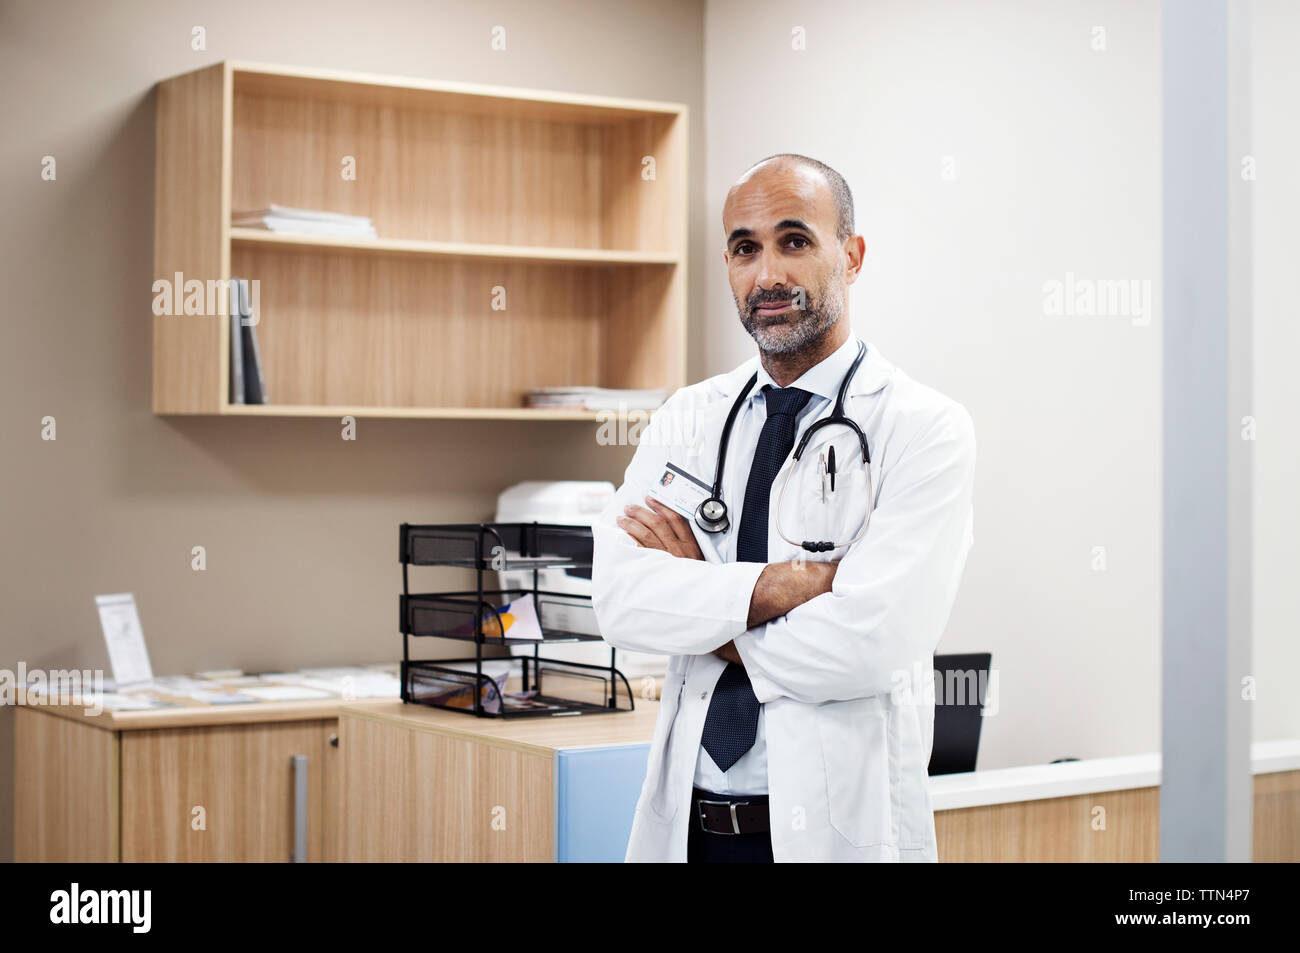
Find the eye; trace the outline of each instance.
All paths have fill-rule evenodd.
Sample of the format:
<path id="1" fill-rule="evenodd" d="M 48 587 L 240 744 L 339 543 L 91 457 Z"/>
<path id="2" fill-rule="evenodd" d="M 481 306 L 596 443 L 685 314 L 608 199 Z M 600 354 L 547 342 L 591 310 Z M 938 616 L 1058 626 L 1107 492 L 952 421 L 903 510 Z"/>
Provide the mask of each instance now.
<path id="1" fill-rule="evenodd" d="M 801 249 L 810 246 L 809 240 L 803 236 L 795 235 L 788 238 L 788 243 L 792 244 L 794 248 Z"/>
<path id="2" fill-rule="evenodd" d="M 733 254 L 740 255 L 749 254 L 751 249 L 753 248 L 753 242 L 743 241 L 735 247 Z"/>

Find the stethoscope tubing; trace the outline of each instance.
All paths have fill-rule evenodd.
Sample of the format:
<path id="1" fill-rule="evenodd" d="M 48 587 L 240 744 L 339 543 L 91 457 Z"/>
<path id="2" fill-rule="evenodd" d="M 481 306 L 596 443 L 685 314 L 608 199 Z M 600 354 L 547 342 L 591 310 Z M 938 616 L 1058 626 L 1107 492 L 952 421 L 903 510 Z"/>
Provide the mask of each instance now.
<path id="1" fill-rule="evenodd" d="M 785 476 L 778 496 L 776 526 L 778 534 L 785 542 L 811 552 L 828 552 L 853 545 L 865 536 L 872 511 L 872 488 L 869 447 L 865 435 L 859 426 L 843 412 L 848 388 L 865 355 L 865 345 L 859 341 L 857 355 L 841 382 L 837 392 L 837 398 L 829 416 L 813 423 L 805 432 L 794 452 L 792 463 Z M 851 541 L 837 544 L 832 541 L 794 541 L 782 531 L 781 520 L 782 503 L 791 477 L 811 437 L 817 430 L 834 425 L 847 426 L 857 435 L 867 480 L 868 500 L 867 514 L 862 529 Z M 718 457 L 711 494 L 696 510 L 696 522 L 705 532 L 716 533 L 726 531 L 730 526 L 726 505 L 721 496 L 726 453 L 735 419 L 757 380 L 757 370 L 741 390 L 726 419 L 720 439 Z M 706 516 L 706 508 L 719 514 L 715 517 Z"/>

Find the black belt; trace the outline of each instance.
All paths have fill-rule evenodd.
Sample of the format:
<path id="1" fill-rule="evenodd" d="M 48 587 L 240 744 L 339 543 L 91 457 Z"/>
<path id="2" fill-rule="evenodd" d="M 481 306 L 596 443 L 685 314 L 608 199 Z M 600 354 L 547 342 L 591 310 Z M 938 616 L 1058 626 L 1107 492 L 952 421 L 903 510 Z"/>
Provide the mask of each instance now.
<path id="1" fill-rule="evenodd" d="M 692 811 L 702 830 L 709 833 L 732 835 L 770 832 L 768 795 L 723 795 L 693 787 Z"/>

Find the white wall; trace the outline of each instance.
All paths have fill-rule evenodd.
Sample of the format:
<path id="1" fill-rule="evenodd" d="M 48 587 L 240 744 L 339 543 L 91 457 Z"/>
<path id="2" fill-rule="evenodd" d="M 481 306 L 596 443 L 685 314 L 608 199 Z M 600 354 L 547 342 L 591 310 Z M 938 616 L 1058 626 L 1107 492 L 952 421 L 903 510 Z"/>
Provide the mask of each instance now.
<path id="1" fill-rule="evenodd" d="M 910 374 L 963 402 L 975 418 L 979 444 L 975 539 L 963 586 L 940 652 L 991 650 L 1000 676 L 1000 713 L 985 723 L 981 768 L 1159 750 L 1161 547 L 1161 174 L 1160 4 L 1158 0 L 1042 3 L 1025 0 L 869 0 L 859 3 L 710 0 L 705 23 L 709 243 L 700 258 L 707 262 L 707 370 L 716 373 L 752 354 L 752 343 L 739 326 L 721 262 L 721 206 L 729 185 L 753 161 L 777 151 L 804 152 L 838 167 L 852 186 L 869 259 L 851 302 L 855 328 Z M 1255 408 L 1258 425 L 1254 511 L 1256 740 L 1300 736 L 1300 699 L 1292 674 L 1300 668 L 1300 502 L 1300 376 L 1293 370 L 1300 343 L 1292 277 L 1300 251 L 1294 225 L 1300 212 L 1299 86 L 1291 66 L 1300 32 L 1300 7 L 1286 0 L 1254 0 L 1253 121 L 1259 172 L 1255 196 Z M 1138 317 L 1045 316 L 1043 282 L 1078 278 L 1150 280 L 1154 300 L 1147 325 Z M 793 30 L 802 27 L 807 49 L 792 49 Z M 1105 547 L 1105 570 L 1094 568 L 1095 547 Z M 952 157 L 955 178 L 943 178 L 944 157 Z"/>
<path id="2" fill-rule="evenodd" d="M 1252 99 L 1253 150 L 1258 176 L 1253 184 L 1254 308 L 1254 407 L 1244 412 L 1256 417 L 1257 437 L 1254 446 L 1254 670 L 1259 677 L 1254 732 L 1255 740 L 1300 737 L 1300 694 L 1295 673 L 1300 670 L 1300 484 L 1300 377 L 1295 369 L 1300 350 L 1300 318 L 1297 314 L 1295 278 L 1300 251 L 1295 224 L 1300 217 L 1300 131 L 1295 118 L 1300 111 L 1300 85 L 1295 68 L 1295 52 L 1300 40 L 1300 6 L 1292 0 L 1254 0 Z"/>
<path id="3" fill-rule="evenodd" d="M 858 229 L 866 238 L 868 262 L 851 298 L 855 328 L 913 376 L 961 401 L 974 416 L 978 438 L 975 539 L 963 586 L 940 652 L 990 650 L 1000 677 L 1000 714 L 984 723 L 981 768 L 1159 750 L 1161 229 L 1159 3 L 916 2 L 802 3 L 710 1 L 706 21 L 707 164 L 711 247 L 707 247 L 709 371 L 725 370 L 753 351 L 738 323 L 721 264 L 721 207 L 728 185 L 753 161 L 776 151 L 805 152 L 840 169 L 854 190 Z M 1042 285 L 1069 272 L 1080 278 L 1150 280 L 1156 299 L 1149 325 L 1131 317 L 1047 317 Z M 806 29 L 807 51 L 791 50 L 792 28 Z M 1105 28 L 1105 52 L 1093 51 L 1094 26 Z M 1106 570 L 1093 569 L 1094 547 L 1105 547 Z M 945 156 L 954 157 L 955 179 L 941 177 Z"/>

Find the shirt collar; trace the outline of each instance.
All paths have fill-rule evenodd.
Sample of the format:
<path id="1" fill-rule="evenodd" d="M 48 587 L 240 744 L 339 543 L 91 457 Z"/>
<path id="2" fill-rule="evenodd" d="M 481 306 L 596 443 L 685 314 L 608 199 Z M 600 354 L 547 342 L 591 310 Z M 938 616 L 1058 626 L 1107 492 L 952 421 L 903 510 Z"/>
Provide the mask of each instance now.
<path id="1" fill-rule="evenodd" d="M 807 371 L 788 386 L 800 389 L 825 398 L 832 402 L 836 400 L 840 384 L 857 355 L 858 338 L 851 334 L 837 350 Z M 757 372 L 757 380 L 750 399 L 756 399 L 765 385 L 779 387 L 759 361 Z"/>

